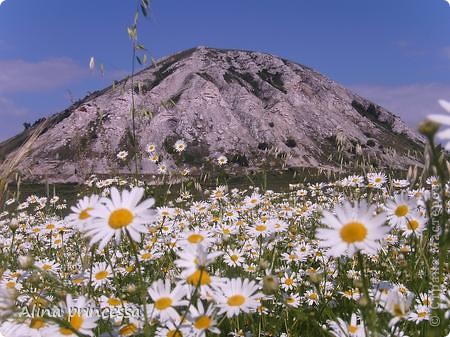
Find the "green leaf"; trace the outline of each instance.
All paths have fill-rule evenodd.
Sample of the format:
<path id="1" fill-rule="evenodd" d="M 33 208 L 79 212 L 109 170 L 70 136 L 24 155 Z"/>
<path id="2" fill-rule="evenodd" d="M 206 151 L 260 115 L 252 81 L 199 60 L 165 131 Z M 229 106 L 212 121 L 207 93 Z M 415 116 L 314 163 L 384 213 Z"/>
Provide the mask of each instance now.
<path id="1" fill-rule="evenodd" d="M 148 11 L 147 7 L 141 4 L 141 10 L 144 16 L 147 17 L 148 15 Z"/>
<path id="2" fill-rule="evenodd" d="M 146 50 L 144 51 L 148 50 L 141 44 L 136 44 L 136 50 Z"/>

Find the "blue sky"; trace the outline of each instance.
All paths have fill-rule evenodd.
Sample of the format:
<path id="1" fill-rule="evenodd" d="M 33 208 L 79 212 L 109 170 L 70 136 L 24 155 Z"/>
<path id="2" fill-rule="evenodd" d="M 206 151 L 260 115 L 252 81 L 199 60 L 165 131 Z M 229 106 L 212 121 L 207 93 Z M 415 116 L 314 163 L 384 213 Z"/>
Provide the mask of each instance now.
<path id="1" fill-rule="evenodd" d="M 450 99 L 450 6 L 443 0 L 202 0 L 153 0 L 150 18 L 141 21 L 140 40 L 149 50 L 150 56 L 156 58 L 198 45 L 225 48 L 235 48 L 269 52 L 309 66 L 397 113 L 413 126 L 428 113 L 441 112 L 436 102 L 438 98 Z M 71 100 L 84 97 L 87 93 L 110 84 L 113 79 L 119 79 L 131 70 L 131 49 L 126 28 L 132 21 L 138 0 L 5 0 L 0 7 L 0 140 L 13 135 L 22 129 L 22 124 L 59 111 L 70 105 Z M 97 63 L 104 63 L 106 72 L 104 76 L 89 71 L 88 64 L 91 56 L 95 56 Z"/>

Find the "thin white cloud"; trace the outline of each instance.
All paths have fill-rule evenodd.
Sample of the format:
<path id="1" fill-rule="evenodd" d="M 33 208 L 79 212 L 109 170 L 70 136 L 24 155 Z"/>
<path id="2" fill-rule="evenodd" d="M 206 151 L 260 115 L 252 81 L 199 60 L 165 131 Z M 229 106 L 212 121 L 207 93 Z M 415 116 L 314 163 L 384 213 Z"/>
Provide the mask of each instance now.
<path id="1" fill-rule="evenodd" d="M 349 86 L 352 90 L 362 96 L 371 100 L 375 103 L 384 107 L 400 117 L 412 127 L 416 127 L 427 115 L 444 112 L 437 102 L 439 98 L 450 100 L 450 84 L 432 83 L 428 84 L 417 84 L 394 86 L 355 85 Z"/>
<path id="2" fill-rule="evenodd" d="M 22 60 L 0 60 L 0 93 L 11 93 L 37 91 L 49 90 L 73 83 L 89 75 L 88 69 L 81 66 L 69 58 L 53 58 L 37 62 L 29 62 Z"/>

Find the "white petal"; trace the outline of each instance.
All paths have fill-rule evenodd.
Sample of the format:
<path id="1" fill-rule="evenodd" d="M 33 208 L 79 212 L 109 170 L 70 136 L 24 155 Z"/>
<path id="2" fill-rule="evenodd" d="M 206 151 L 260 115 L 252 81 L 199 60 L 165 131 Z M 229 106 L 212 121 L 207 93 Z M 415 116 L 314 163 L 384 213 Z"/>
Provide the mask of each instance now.
<path id="1" fill-rule="evenodd" d="M 439 100 L 438 101 L 438 102 L 442 108 L 448 112 L 449 114 L 450 112 L 450 102 L 442 99 L 441 99 Z"/>
<path id="2" fill-rule="evenodd" d="M 450 116 L 443 115 L 439 115 L 431 114 L 433 115 L 428 115 L 427 118 L 428 119 L 437 123 L 443 124 L 446 125 L 450 125 Z"/>

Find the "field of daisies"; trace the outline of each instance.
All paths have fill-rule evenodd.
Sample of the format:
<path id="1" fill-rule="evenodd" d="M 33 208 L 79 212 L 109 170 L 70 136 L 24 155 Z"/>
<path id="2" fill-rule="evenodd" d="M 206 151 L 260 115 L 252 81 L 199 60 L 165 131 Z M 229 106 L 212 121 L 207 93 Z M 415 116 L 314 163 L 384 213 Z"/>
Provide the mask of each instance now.
<path id="1" fill-rule="evenodd" d="M 196 336 L 324 336 L 347 337 L 379 336 L 390 337 L 449 336 L 450 319 L 449 218 L 450 202 L 449 165 L 441 148 L 432 144 L 437 125 L 426 122 L 421 128 L 429 141 L 425 156 L 427 161 L 421 173 L 412 169 L 404 179 L 390 177 L 384 172 L 371 172 L 318 183 L 295 183 L 284 193 L 253 186 L 231 189 L 221 182 L 197 196 L 183 183 L 174 200 L 155 206 L 155 187 L 135 178 L 118 177 L 103 179 L 93 176 L 87 180 L 74 205 L 68 205 L 56 195 L 51 198 L 34 195 L 6 199 L 0 214 L 0 336 L 14 337 L 93 336 L 144 336 L 173 337 Z M 177 152 L 183 151 L 186 144 L 181 140 L 174 145 Z M 227 165 L 226 155 L 217 159 L 217 167 Z M 157 155 L 151 146 L 149 157 Z M 126 158 L 127 153 L 121 152 L 119 159 Z"/>
<path id="2" fill-rule="evenodd" d="M 282 193 L 251 187 L 245 191 L 221 186 L 206 192 L 204 200 L 194 200 L 188 191 L 181 191 L 180 196 L 166 207 L 156 207 L 149 193 L 152 188 L 140 181 L 117 178 L 104 180 L 93 178 L 86 182 L 86 189 L 76 205 L 66 205 L 56 197 L 50 199 L 33 195 L 20 203 L 13 199 L 7 201 L 7 210 L 0 214 L 1 232 L 0 333 L 6 336 L 160 336 L 170 337 L 193 336 L 442 336 L 449 334 L 450 302 L 448 263 L 448 251 L 442 249 L 445 239 L 433 226 L 441 229 L 449 203 L 442 199 L 441 189 L 450 187 L 432 175 L 419 187 L 407 180 L 390 180 L 382 173 L 370 173 L 365 176 L 355 175 L 333 182 L 291 185 L 291 191 Z"/>

